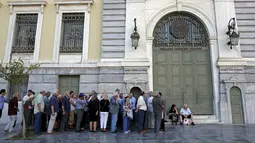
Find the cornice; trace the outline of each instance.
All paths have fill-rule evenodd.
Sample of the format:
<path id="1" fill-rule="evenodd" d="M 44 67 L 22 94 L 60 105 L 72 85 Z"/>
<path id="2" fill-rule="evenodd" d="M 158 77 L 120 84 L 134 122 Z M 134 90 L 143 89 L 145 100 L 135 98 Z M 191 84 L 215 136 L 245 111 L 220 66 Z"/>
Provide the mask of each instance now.
<path id="1" fill-rule="evenodd" d="M 29 5 L 27 6 L 32 5 L 47 5 L 47 1 L 45 0 L 32 0 L 28 1 L 14 0 L 16 1 L 13 0 L 9 0 L 8 3 L 9 6 L 25 6 Z"/>
<path id="2" fill-rule="evenodd" d="M 73 5 L 82 4 L 93 4 L 93 0 L 72 0 L 74 1 L 66 0 L 54 0 L 55 5 L 56 4 L 63 5 L 68 5 L 72 4 L 70 5 L 75 4 Z"/>

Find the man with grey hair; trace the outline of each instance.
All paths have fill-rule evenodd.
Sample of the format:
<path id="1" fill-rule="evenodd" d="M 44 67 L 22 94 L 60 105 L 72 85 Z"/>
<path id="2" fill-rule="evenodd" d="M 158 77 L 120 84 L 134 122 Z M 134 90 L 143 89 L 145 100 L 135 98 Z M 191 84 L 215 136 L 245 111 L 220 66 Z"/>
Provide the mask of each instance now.
<path id="1" fill-rule="evenodd" d="M 114 93 L 113 94 L 113 95 L 110 100 L 110 105 L 111 121 L 111 131 L 112 133 L 116 133 L 117 132 L 116 128 L 117 118 L 118 120 L 119 105 L 120 107 L 119 102 L 119 93 L 121 92 L 117 91 L 119 89 L 116 89 Z"/>
<path id="2" fill-rule="evenodd" d="M 181 108 L 180 113 L 180 121 L 181 123 L 179 124 L 183 125 L 183 121 L 186 117 L 187 118 L 191 120 L 191 125 L 195 125 L 193 121 L 193 116 L 191 111 L 190 108 L 188 108 L 187 104 L 184 104 L 184 108 Z"/>

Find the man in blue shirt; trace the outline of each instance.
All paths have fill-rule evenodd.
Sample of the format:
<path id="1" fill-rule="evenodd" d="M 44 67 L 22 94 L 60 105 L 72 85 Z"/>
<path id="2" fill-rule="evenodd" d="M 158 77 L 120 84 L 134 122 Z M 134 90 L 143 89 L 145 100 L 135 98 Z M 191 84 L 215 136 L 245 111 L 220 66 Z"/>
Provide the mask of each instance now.
<path id="1" fill-rule="evenodd" d="M 69 116 L 71 106 L 70 103 L 70 93 L 68 90 L 65 94 L 64 98 L 63 96 L 61 103 L 62 101 L 62 113 L 61 124 L 60 128 L 61 132 L 65 132 L 63 131 L 68 127 L 67 120 Z"/>
<path id="2" fill-rule="evenodd" d="M 2 111 L 4 108 L 4 102 L 7 102 L 8 104 L 8 100 L 4 97 L 6 94 L 6 90 L 5 89 L 1 89 L 0 92 L 0 120 L 2 115 Z"/>
<path id="3" fill-rule="evenodd" d="M 50 99 L 50 103 L 51 111 L 50 109 L 51 113 L 50 120 L 48 125 L 48 129 L 47 131 L 49 134 L 53 132 L 53 129 L 57 115 L 57 114 L 59 111 L 59 105 L 57 97 L 59 96 L 59 91 L 57 90 Z"/>

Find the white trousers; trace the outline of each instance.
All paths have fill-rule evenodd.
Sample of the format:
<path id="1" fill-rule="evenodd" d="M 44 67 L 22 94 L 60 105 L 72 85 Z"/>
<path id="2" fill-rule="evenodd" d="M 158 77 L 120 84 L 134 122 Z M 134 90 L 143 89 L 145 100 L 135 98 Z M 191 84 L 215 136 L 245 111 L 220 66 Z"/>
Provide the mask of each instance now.
<path id="1" fill-rule="evenodd" d="M 57 115 L 56 111 L 53 117 L 51 114 L 50 119 L 48 125 L 47 133 L 48 131 L 48 133 L 52 133 L 55 122 L 56 120 Z"/>
<path id="2" fill-rule="evenodd" d="M 107 124 L 108 118 L 108 114 L 110 113 L 106 112 L 100 112 L 100 125 L 101 129 L 105 129 Z"/>
<path id="3" fill-rule="evenodd" d="M 17 115 L 11 115 L 10 117 L 9 115 L 9 120 L 7 125 L 6 126 L 4 130 L 7 131 L 12 132 L 14 129 L 16 125 L 17 117 Z"/>

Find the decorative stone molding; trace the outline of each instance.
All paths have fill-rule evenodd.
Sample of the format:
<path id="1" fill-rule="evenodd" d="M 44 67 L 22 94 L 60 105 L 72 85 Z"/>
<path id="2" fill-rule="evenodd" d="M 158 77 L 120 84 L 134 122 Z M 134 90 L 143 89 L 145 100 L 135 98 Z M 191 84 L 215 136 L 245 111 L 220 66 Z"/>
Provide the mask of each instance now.
<path id="1" fill-rule="evenodd" d="M 61 0 L 54 0 L 54 2 L 56 6 L 56 12 L 59 13 L 59 12 L 61 9 L 60 10 L 60 5 L 77 5 L 75 6 L 80 5 L 88 5 L 85 7 L 87 11 L 90 11 L 90 7 L 93 3 L 93 0 L 75 0 L 71 1 Z"/>
<path id="2" fill-rule="evenodd" d="M 217 65 L 220 66 L 246 66 L 247 65 L 247 61 L 246 61 L 242 58 L 219 58 L 217 62 Z"/>
<path id="3" fill-rule="evenodd" d="M 44 6 L 47 5 L 47 1 L 45 0 L 39 0 L 23 1 L 10 1 L 12 0 L 8 1 L 8 4 L 10 8 L 10 13 L 12 14 L 14 10 L 14 7 L 17 6 L 32 6 L 30 7 L 34 6 L 32 7 L 36 6 L 40 6 L 40 12 L 43 13 L 44 11 Z"/>
<path id="4" fill-rule="evenodd" d="M 245 82 L 246 80 L 246 78 L 244 74 L 220 74 L 220 79 L 226 82 Z"/>
<path id="5" fill-rule="evenodd" d="M 146 0 L 126 0 L 126 3 L 145 3 Z"/>

